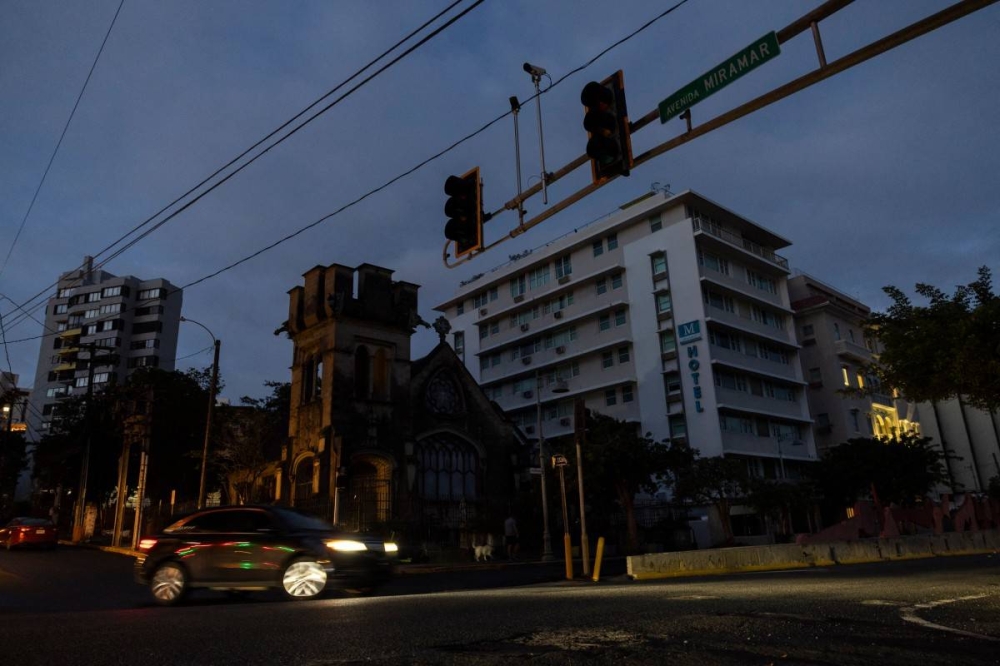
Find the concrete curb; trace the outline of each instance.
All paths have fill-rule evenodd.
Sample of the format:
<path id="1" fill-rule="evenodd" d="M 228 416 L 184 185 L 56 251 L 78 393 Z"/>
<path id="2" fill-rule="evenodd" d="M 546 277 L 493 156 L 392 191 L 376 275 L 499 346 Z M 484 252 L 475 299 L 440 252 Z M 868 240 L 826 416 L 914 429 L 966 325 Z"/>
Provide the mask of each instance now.
<path id="1" fill-rule="evenodd" d="M 997 553 L 1000 549 L 1000 531 L 988 531 L 910 536 L 817 544 L 782 544 L 684 552 L 651 554 L 627 557 L 627 574 L 634 580 L 698 576 L 744 572 L 769 571 L 926 558 Z"/>
<path id="2" fill-rule="evenodd" d="M 59 540 L 58 543 L 64 546 L 78 547 L 107 552 L 134 557 L 138 557 L 142 554 L 138 551 L 130 548 L 123 547 L 107 546 L 82 542 L 79 543 L 65 540 Z"/>

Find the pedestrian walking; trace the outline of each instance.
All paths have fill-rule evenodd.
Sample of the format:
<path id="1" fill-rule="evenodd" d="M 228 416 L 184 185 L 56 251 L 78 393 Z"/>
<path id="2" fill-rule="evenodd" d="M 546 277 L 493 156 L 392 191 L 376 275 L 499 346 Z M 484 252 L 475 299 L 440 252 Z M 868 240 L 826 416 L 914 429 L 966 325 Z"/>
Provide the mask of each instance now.
<path id="1" fill-rule="evenodd" d="M 504 541 L 508 560 L 515 560 L 516 558 L 519 546 L 519 533 L 516 520 L 512 514 L 504 521 Z"/>

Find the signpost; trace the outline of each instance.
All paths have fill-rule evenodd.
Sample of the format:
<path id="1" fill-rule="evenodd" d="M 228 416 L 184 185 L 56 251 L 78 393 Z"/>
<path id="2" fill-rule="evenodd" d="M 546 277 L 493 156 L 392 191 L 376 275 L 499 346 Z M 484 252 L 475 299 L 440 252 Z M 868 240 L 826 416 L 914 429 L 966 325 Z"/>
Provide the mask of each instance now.
<path id="1" fill-rule="evenodd" d="M 718 91 L 764 63 L 780 54 L 780 48 L 776 33 L 772 31 L 694 80 L 661 102 L 658 107 L 660 120 L 664 123 Z"/>

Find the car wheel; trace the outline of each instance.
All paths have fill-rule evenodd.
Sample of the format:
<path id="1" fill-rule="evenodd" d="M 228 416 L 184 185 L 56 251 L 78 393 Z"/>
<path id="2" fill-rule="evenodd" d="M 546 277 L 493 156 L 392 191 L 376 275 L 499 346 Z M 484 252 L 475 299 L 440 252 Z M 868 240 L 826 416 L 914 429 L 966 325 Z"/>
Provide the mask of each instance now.
<path id="1" fill-rule="evenodd" d="M 327 573 L 320 564 L 314 560 L 303 558 L 291 561 L 283 572 L 281 582 L 283 592 L 289 598 L 297 600 L 313 599 L 323 592 L 327 582 Z"/>
<path id="2" fill-rule="evenodd" d="M 161 605 L 171 605 L 179 603 L 187 593 L 188 587 L 187 574 L 183 567 L 176 563 L 168 562 L 157 568 L 152 577 L 150 584 L 151 591 L 156 602 Z"/>

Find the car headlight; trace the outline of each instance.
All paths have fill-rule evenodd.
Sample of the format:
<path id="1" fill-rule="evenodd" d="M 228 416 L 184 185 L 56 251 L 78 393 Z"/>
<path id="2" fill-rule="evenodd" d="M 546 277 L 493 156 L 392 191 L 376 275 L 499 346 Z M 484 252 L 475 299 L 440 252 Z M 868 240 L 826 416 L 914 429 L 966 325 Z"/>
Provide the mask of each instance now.
<path id="1" fill-rule="evenodd" d="M 386 553 L 397 553 L 399 549 L 397 544 L 392 542 L 384 542 L 384 549 Z"/>
<path id="2" fill-rule="evenodd" d="M 353 552 L 366 551 L 367 547 L 362 541 L 346 540 L 333 540 L 325 542 L 326 546 L 331 549 L 340 552 Z"/>

